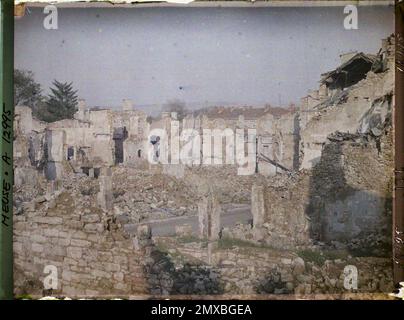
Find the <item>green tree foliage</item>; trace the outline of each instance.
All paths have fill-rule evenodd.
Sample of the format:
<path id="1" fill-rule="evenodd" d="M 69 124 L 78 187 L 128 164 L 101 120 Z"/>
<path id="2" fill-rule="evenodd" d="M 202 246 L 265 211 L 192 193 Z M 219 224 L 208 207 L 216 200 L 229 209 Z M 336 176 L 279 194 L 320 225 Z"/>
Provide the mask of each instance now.
<path id="1" fill-rule="evenodd" d="M 34 74 L 30 71 L 14 69 L 14 104 L 18 106 L 27 106 L 33 109 L 33 113 L 37 110 L 38 106 L 43 99 L 41 87 L 39 83 L 35 82 L 34 78 Z"/>
<path id="2" fill-rule="evenodd" d="M 14 104 L 17 106 L 26 106 L 32 108 L 33 116 L 42 121 L 51 122 L 68 118 L 72 118 L 76 110 L 77 98 L 76 91 L 73 90 L 72 83 L 62 83 L 55 80 L 53 83 L 54 88 L 51 88 L 51 94 L 47 97 L 43 97 L 41 85 L 34 80 L 34 74 L 30 71 L 14 69 Z"/>
<path id="3" fill-rule="evenodd" d="M 73 90 L 72 83 L 62 83 L 56 80 L 52 83 L 54 87 L 50 89 L 51 91 L 46 102 L 46 112 L 45 116 L 48 122 L 58 121 L 64 119 L 72 119 L 77 109 L 76 105 L 78 100 L 77 91 Z"/>

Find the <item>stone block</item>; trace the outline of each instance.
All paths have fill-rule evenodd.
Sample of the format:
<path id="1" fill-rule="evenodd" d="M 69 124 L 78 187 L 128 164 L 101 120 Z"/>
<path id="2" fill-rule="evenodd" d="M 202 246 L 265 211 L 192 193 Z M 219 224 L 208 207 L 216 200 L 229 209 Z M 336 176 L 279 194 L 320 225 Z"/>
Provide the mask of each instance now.
<path id="1" fill-rule="evenodd" d="M 81 221 L 83 221 L 85 223 L 95 223 L 100 221 L 100 216 L 97 214 L 86 214 L 81 217 Z"/>
<path id="2" fill-rule="evenodd" d="M 221 226 L 220 223 L 221 207 L 219 201 L 211 192 L 204 196 L 198 204 L 198 212 L 199 234 L 200 238 L 206 238 L 210 240 L 218 240 Z"/>
<path id="3" fill-rule="evenodd" d="M 32 243 L 32 251 L 38 253 L 42 253 L 44 249 L 43 245 L 35 243 Z"/>
<path id="4" fill-rule="evenodd" d="M 82 249 L 79 247 L 68 247 L 67 250 L 67 257 L 70 257 L 74 259 L 81 259 L 82 255 Z"/>
<path id="5" fill-rule="evenodd" d="M 89 247 L 91 244 L 91 242 L 85 240 L 77 239 L 71 239 L 71 244 L 72 246 L 83 247 Z"/>
<path id="6" fill-rule="evenodd" d="M 100 191 L 97 196 L 97 200 L 101 208 L 106 211 L 109 211 L 113 209 L 113 195 L 112 180 L 111 176 L 99 176 Z"/>

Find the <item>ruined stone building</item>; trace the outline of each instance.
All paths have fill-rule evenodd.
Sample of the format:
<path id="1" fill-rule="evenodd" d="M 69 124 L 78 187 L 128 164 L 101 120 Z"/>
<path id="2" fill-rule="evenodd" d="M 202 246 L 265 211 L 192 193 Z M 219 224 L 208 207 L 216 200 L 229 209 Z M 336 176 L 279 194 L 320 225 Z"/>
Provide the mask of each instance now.
<path id="1" fill-rule="evenodd" d="M 262 135 L 258 137 L 269 144 L 275 145 L 277 149 L 267 148 L 274 160 L 284 164 L 285 168 L 292 168 L 292 153 L 299 151 L 299 171 L 296 175 L 286 179 L 281 187 L 268 185 L 261 188 L 253 188 L 252 200 L 253 216 L 257 222 L 252 230 L 256 240 L 283 247 L 292 247 L 318 241 L 330 242 L 339 241 L 350 243 L 353 239 L 359 239 L 364 249 L 380 243 L 390 244 L 392 184 L 393 174 L 392 115 L 394 90 L 394 37 L 392 36 L 382 41 L 382 48 L 377 56 L 365 55 L 361 53 L 344 56 L 340 67 L 322 76 L 319 90 L 313 91 L 304 99 L 298 114 L 300 118 L 298 137 L 300 141 L 297 149 L 292 147 L 293 120 L 288 115 L 284 122 L 278 124 L 274 118 L 268 115 L 261 125 L 261 133 L 269 134 L 268 140 Z M 274 143 L 282 140 L 289 149 L 289 158 L 282 158 L 287 152 Z M 281 138 L 276 138 L 278 133 Z"/>
<path id="2" fill-rule="evenodd" d="M 252 108 L 248 107 L 240 108 L 215 108 L 195 115 L 191 113 L 186 115 L 180 122 L 175 112 L 163 112 L 159 118 L 152 121 L 150 127 L 149 138 L 154 147 L 154 158 L 158 162 L 163 162 L 163 159 L 173 167 L 179 164 L 192 166 L 193 165 L 215 164 L 222 165 L 234 165 L 235 161 L 227 162 L 228 150 L 233 154 L 231 158 L 234 158 L 235 150 L 235 134 L 242 134 L 242 138 L 246 142 L 245 148 L 247 151 L 248 143 L 256 145 L 256 138 L 248 135 L 248 129 L 256 129 L 257 125 L 258 117 L 267 111 L 263 108 Z M 173 155 L 176 145 L 180 148 L 190 143 L 189 151 L 187 155 L 181 155 L 181 162 L 179 159 L 179 154 Z M 210 153 L 208 164 L 201 159 L 205 157 L 208 151 Z M 165 166 L 165 168 L 170 168 L 170 166 Z M 210 148 L 209 151 L 204 147 Z"/>
<path id="3" fill-rule="evenodd" d="M 16 292 L 24 293 L 42 290 L 43 267 L 51 263 L 61 272 L 58 293 L 75 296 L 117 295 L 243 293 L 337 292 L 344 290 L 341 275 L 346 264 L 354 264 L 360 267 L 371 290 L 390 290 L 391 262 L 385 252 L 391 242 L 391 207 L 393 172 L 392 115 L 394 92 L 394 36 L 383 40 L 381 50 L 375 55 L 354 52 L 341 56 L 341 66 L 321 76 L 319 89 L 310 91 L 299 107 L 279 110 L 271 108 L 215 108 L 199 114 L 189 114 L 179 121 L 176 113 L 163 112 L 160 117 L 149 122 L 143 112 L 134 109 L 130 100 L 124 100 L 121 110 L 87 108 L 84 101 L 80 101 L 74 118 L 46 124 L 33 118 L 30 107 L 16 106 L 14 122 L 14 203 L 15 211 L 14 256 L 16 272 Z M 252 144 L 256 147 L 257 170 L 248 176 L 238 176 L 232 165 L 217 168 L 215 160 L 226 147 L 225 129 L 244 131 L 246 148 Z M 197 143 L 190 148 L 189 163 L 181 163 L 177 154 L 172 153 L 176 145 L 183 146 L 202 134 L 204 129 L 221 130 L 223 142 L 212 146 L 212 164 L 193 163 L 194 157 L 206 151 Z M 322 254 L 322 250 L 343 249 L 346 254 L 342 259 L 327 260 L 322 267 L 304 260 L 298 255 L 304 250 L 316 250 Z M 196 233 L 190 224 L 175 225 L 175 236 L 153 236 L 150 224 L 157 223 L 157 228 L 163 229 L 171 223 L 192 218 L 196 221 Z M 231 215 L 241 216 L 247 209 L 248 219 L 230 224 Z M 257 131 L 253 138 L 246 133 L 249 128 Z M 169 165 L 161 160 L 167 155 Z"/>
<path id="4" fill-rule="evenodd" d="M 85 102 L 81 99 L 74 119 L 66 119 L 47 124 L 40 122 L 32 118 L 30 107 L 16 107 L 15 130 L 15 148 L 22 151 L 14 153 L 17 161 L 30 160 L 31 164 L 42 163 L 44 174 L 48 180 L 56 180 L 61 177 L 66 161 L 77 172 L 83 172 L 87 174 L 98 175 L 101 167 L 106 167 L 121 163 L 132 164 L 139 163 L 147 158 L 147 138 L 149 127 L 144 113 L 133 109 L 130 101 L 124 100 L 123 110 L 117 111 L 108 109 L 100 110 L 86 110 Z"/>
<path id="5" fill-rule="evenodd" d="M 382 41 L 382 48 L 377 56 L 360 53 L 353 53 L 341 56 L 341 65 L 336 69 L 322 75 L 319 89 L 311 91 L 302 101 L 300 109 L 300 131 L 301 139 L 300 148 L 302 169 L 312 168 L 319 159 L 328 135 L 337 131 L 354 134 L 359 133 L 363 134 L 371 130 L 375 132 L 380 130 L 391 111 L 392 96 L 394 87 L 394 38 L 391 37 Z"/>

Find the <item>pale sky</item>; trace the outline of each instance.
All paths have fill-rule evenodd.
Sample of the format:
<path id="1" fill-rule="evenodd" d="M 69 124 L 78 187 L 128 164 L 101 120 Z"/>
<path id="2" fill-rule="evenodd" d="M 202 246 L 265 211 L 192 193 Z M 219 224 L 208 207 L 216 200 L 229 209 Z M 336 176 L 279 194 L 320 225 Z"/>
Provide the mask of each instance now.
<path id="1" fill-rule="evenodd" d="M 320 74 L 335 68 L 339 63 L 339 54 L 354 50 L 376 54 L 381 45 L 381 39 L 394 32 L 394 8 L 390 7 L 359 7 L 359 30 L 347 30 L 343 29 L 343 7 L 325 8 L 145 8 L 123 9 L 59 9 L 59 30 L 46 30 L 43 26 L 44 14 L 40 8 L 32 9 L 22 18 L 15 21 L 15 68 L 31 70 L 46 92 L 53 80 L 72 82 L 80 97 L 86 99 L 88 105 L 119 106 L 124 98 L 132 98 L 135 106 L 160 105 L 171 99 L 180 99 L 195 107 L 200 105 L 222 103 L 260 106 L 268 103 L 275 105 L 297 102 L 309 89 L 317 88 Z"/>

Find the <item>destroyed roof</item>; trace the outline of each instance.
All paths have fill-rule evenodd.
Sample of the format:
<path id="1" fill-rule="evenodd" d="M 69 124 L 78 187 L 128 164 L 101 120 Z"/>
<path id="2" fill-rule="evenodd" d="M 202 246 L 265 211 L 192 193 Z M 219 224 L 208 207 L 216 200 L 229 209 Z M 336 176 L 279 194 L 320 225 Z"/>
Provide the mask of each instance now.
<path id="1" fill-rule="evenodd" d="M 359 61 L 363 61 L 368 63 L 372 65 L 376 60 L 378 56 L 370 54 L 364 54 L 363 52 L 359 52 L 361 53 L 358 53 L 353 56 L 348 60 L 335 69 L 333 70 L 322 74 L 321 77 L 320 83 L 329 83 L 333 82 L 338 75 L 342 72 L 349 72 L 355 69 L 356 65 Z"/>

